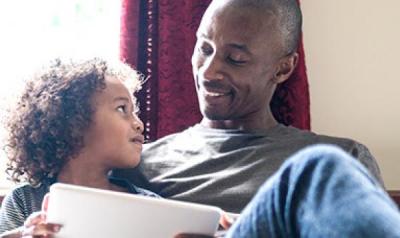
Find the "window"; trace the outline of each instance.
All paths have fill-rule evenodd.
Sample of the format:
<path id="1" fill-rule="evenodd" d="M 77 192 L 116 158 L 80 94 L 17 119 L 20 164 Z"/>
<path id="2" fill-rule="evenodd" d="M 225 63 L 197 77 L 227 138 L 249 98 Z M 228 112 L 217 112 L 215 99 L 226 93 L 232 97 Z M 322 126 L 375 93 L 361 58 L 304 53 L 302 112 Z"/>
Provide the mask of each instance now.
<path id="1" fill-rule="evenodd" d="M 119 57 L 120 5 L 120 1 L 110 0 L 41 0 L 37 1 L 25 0 L 14 0 L 0 2 L 0 29 L 1 33 L 0 44 L 0 62 L 1 68 L 0 91 L 0 105 L 2 109 L 9 103 L 13 93 L 19 88 L 23 79 L 43 63 L 57 57 L 78 57 L 97 56 L 115 58 Z M 9 188 L 11 183 L 6 181 L 5 167 L 6 159 L 4 151 L 0 149 L 0 195 Z M 0 139 L 4 138 L 4 129 L 0 127 Z M 1 110 L 1 116 L 6 112 Z"/>

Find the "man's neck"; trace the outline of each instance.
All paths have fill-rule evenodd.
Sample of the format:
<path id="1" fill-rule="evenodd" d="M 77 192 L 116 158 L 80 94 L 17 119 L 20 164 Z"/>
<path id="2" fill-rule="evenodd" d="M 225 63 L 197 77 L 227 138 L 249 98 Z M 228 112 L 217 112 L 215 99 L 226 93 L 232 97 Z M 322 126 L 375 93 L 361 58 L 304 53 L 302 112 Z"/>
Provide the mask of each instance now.
<path id="1" fill-rule="evenodd" d="M 201 125 L 205 127 L 219 129 L 236 129 L 249 131 L 258 130 L 263 130 L 271 128 L 277 125 L 278 124 L 276 120 L 275 120 L 273 116 L 267 116 L 269 117 L 265 117 L 261 120 L 258 118 L 254 120 L 250 118 L 251 119 L 247 119 L 225 120 L 211 120 L 207 118 L 204 117 L 201 122 Z"/>

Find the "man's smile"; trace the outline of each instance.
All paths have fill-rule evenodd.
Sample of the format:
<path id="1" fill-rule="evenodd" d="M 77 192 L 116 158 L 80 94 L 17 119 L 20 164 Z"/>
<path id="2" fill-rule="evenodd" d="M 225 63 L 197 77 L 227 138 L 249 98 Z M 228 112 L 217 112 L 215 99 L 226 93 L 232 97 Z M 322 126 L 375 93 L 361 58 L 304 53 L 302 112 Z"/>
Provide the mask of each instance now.
<path id="1" fill-rule="evenodd" d="M 204 87 L 200 87 L 200 92 L 204 99 L 208 104 L 215 104 L 226 103 L 231 100 L 233 94 L 232 91 L 225 90 L 213 89 Z"/>

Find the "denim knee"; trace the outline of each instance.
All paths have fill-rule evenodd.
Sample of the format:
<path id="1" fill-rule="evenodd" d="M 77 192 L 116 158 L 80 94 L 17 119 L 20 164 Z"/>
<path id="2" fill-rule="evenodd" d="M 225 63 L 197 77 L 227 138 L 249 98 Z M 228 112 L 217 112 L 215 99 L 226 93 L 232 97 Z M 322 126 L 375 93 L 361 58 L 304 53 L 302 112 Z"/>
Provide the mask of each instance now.
<path id="1" fill-rule="evenodd" d="M 322 175 L 326 174 L 328 170 L 330 174 L 337 170 L 337 173 L 344 174 L 348 173 L 350 174 L 354 174 L 354 170 L 360 171 L 371 180 L 374 184 L 379 184 L 375 179 L 363 165 L 357 160 L 339 147 L 332 145 L 322 144 L 318 144 L 304 148 L 289 158 L 282 166 L 282 170 L 286 170 L 289 166 L 294 173 L 316 173 L 324 171 Z"/>
<path id="2" fill-rule="evenodd" d="M 320 163 L 332 163 L 336 164 L 347 163 L 352 163 L 353 160 L 355 160 L 354 158 L 339 147 L 334 145 L 324 144 L 319 144 L 315 145 L 309 146 L 299 151 L 292 156 L 284 163 L 283 167 L 293 164 L 297 166 L 302 166 L 302 165 L 315 162 Z"/>

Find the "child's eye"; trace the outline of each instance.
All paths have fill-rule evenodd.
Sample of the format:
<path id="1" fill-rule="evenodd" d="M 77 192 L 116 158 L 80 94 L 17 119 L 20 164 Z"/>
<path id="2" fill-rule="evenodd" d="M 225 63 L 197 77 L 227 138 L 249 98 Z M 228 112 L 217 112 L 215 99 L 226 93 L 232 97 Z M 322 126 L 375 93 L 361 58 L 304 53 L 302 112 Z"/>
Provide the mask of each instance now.
<path id="1" fill-rule="evenodd" d="M 127 112 L 126 108 L 127 109 L 126 105 L 121 105 L 117 107 L 117 111 L 121 112 L 122 113 L 126 113 Z"/>

